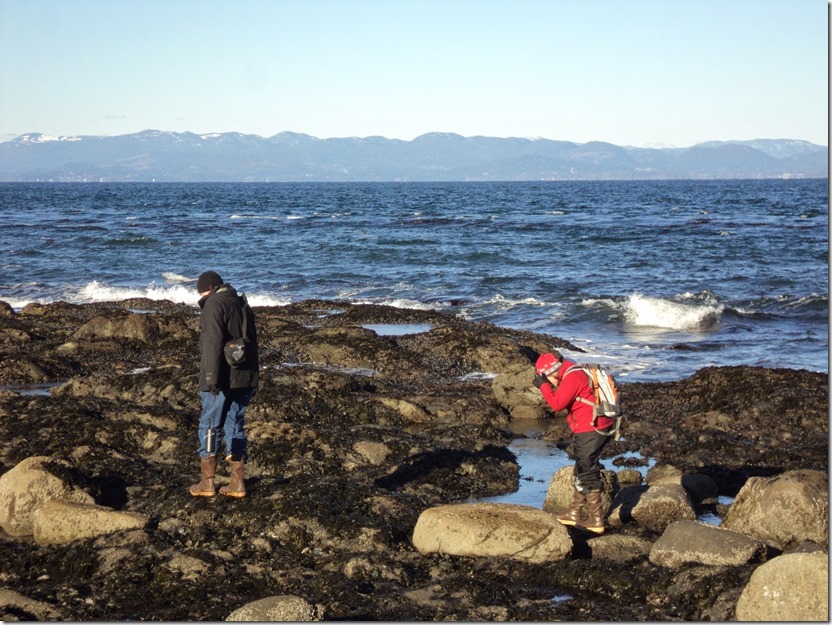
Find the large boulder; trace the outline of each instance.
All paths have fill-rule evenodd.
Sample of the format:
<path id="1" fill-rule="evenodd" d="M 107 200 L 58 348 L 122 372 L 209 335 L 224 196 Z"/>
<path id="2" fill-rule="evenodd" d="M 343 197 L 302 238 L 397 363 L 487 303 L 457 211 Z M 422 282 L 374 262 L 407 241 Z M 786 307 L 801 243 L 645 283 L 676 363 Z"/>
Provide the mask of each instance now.
<path id="1" fill-rule="evenodd" d="M 655 532 L 663 532 L 673 521 L 686 520 L 695 520 L 696 514 L 692 503 L 685 489 L 680 484 L 659 484 L 652 486 L 648 485 L 632 486 L 622 489 L 614 498 L 608 518 L 611 527 L 619 527 L 629 522 Z"/>
<path id="2" fill-rule="evenodd" d="M 425 510 L 419 517 L 413 533 L 413 544 L 420 553 L 440 553 L 463 556 L 496 557 L 507 557 L 537 563 L 563 560 L 571 553 L 572 541 L 565 527 L 556 520 L 554 516 L 539 509 L 520 505 L 487 503 L 446 504 Z"/>
<path id="3" fill-rule="evenodd" d="M 536 372 L 532 366 L 524 365 L 515 367 L 501 373 L 492 380 L 492 391 L 496 400 L 503 408 L 507 410 L 513 419 L 538 419 L 551 416 L 551 412 L 541 394 L 531 383 Z"/>
<path id="4" fill-rule="evenodd" d="M 766 545 L 761 541 L 755 540 L 734 531 L 694 521 L 683 520 L 671 523 L 659 539 L 652 546 L 649 556 L 650 563 L 671 568 L 677 568 L 689 563 L 738 566 L 764 559 L 767 553 Z"/>
<path id="5" fill-rule="evenodd" d="M 829 598 L 828 553 L 817 552 L 787 554 L 774 558 L 756 569 L 739 597 L 736 608 L 736 620 L 741 621 L 829 621 Z"/>
<path id="6" fill-rule="evenodd" d="M 61 544 L 108 534 L 118 531 L 144 528 L 150 519 L 147 515 L 131 512 L 118 511 L 102 506 L 68 502 L 54 499 L 47 502 L 33 513 L 33 531 L 35 542 L 42 545 L 49 544 Z"/>
<path id="7" fill-rule="evenodd" d="M 321 606 L 314 606 L 301 597 L 293 595 L 277 595 L 250 602 L 232 612 L 225 620 L 231 622 L 300 622 L 321 621 L 324 612 Z"/>
<path id="8" fill-rule="evenodd" d="M 94 504 L 94 498 L 73 482 L 71 468 L 68 463 L 45 456 L 34 456 L 24 460 L 0 477 L 0 527 L 12 536 L 24 536 L 33 534 L 33 516 L 36 510 L 52 499 L 84 504 Z"/>
<path id="9" fill-rule="evenodd" d="M 828 545 L 829 513 L 828 477 L 824 472 L 810 470 L 795 470 L 770 478 L 752 477 L 747 480 L 730 507 L 723 523 L 724 527 L 765 541 L 782 549 L 808 540 L 823 546 Z"/>
<path id="10" fill-rule="evenodd" d="M 127 316 L 119 318 L 110 318 L 101 316 L 91 319 L 85 323 L 74 333 L 73 338 L 78 340 L 87 339 L 121 339 L 136 340 L 147 344 L 157 336 L 159 330 L 148 315 L 132 313 Z"/>

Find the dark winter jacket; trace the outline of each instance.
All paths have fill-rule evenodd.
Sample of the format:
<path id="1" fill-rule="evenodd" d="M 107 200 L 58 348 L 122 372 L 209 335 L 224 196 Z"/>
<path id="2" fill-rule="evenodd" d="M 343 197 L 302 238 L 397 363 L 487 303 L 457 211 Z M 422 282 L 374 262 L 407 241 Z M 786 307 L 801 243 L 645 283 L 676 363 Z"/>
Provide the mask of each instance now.
<path id="1" fill-rule="evenodd" d="M 200 358 L 199 391 L 209 391 L 212 385 L 222 388 L 257 388 L 259 380 L 259 366 L 256 331 L 254 314 L 249 306 L 243 307 L 243 301 L 234 288 L 227 284 L 222 284 L 214 289 L 212 293 L 200 300 Z M 243 314 L 247 314 L 247 353 L 250 346 L 251 354 L 240 368 L 231 368 L 226 361 L 222 350 L 227 340 L 242 337 Z"/>

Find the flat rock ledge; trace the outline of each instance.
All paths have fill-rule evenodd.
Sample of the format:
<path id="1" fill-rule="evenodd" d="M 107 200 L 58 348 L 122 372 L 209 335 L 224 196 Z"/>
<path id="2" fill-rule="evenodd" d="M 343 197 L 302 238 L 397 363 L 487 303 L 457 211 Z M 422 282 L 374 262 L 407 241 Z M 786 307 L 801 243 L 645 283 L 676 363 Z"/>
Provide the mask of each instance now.
<path id="1" fill-rule="evenodd" d="M 571 552 L 573 544 L 568 532 L 552 515 L 539 509 L 519 505 L 487 503 L 466 503 L 445 505 L 427 509 L 419 517 L 412 536 L 413 544 L 420 553 L 442 553 L 450 555 L 482 557 L 506 557 L 537 563 L 565 560 Z"/>
<path id="2" fill-rule="evenodd" d="M 650 563 L 660 566 L 677 568 L 689 563 L 695 563 L 716 566 L 726 565 L 731 566 L 738 566 L 753 562 L 759 562 L 765 559 L 767 552 L 766 544 L 761 541 L 753 539 L 733 531 L 699 522 L 684 520 L 671 523 L 659 539 L 653 545 L 649 554 Z"/>
<path id="3" fill-rule="evenodd" d="M 755 569 L 749 582 L 743 590 L 736 607 L 736 620 L 741 621 L 829 621 L 828 554 L 820 552 L 787 554 L 774 558 Z"/>
<path id="4" fill-rule="evenodd" d="M 70 502 L 54 499 L 45 503 L 33 513 L 33 532 L 35 542 L 42 545 L 51 544 L 62 544 L 109 534 L 119 531 L 145 528 L 149 520 L 148 516 L 141 513 L 118 511 L 103 506 Z"/>

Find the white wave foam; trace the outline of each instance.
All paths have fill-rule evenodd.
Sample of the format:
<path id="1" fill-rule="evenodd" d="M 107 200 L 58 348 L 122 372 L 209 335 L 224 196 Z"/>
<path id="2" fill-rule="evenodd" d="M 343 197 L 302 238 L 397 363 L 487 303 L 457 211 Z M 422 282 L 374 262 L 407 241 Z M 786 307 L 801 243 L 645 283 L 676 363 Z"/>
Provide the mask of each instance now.
<path id="1" fill-rule="evenodd" d="M 498 294 L 491 298 L 480 302 L 477 304 L 483 306 L 488 306 L 492 305 L 498 307 L 498 309 L 509 309 L 518 306 L 549 306 L 553 305 L 533 297 L 528 297 L 517 299 L 506 298 L 505 296 Z"/>
<path id="2" fill-rule="evenodd" d="M 117 287 L 94 281 L 87 284 L 80 289 L 71 293 L 67 293 L 63 299 L 72 303 L 87 303 L 119 301 L 134 298 L 145 298 L 157 301 L 164 300 L 196 306 L 199 297 L 192 285 L 186 286 L 182 284 L 168 285 L 158 285 L 152 284 L 146 287 Z M 247 293 L 246 296 L 251 306 L 280 306 L 292 303 L 289 298 L 279 298 L 267 293 Z M 189 283 L 195 279 L 186 279 Z"/>
<path id="3" fill-rule="evenodd" d="M 705 304 L 692 304 L 682 303 L 661 298 L 650 297 L 634 294 L 629 297 L 625 304 L 624 316 L 627 322 L 636 326 L 661 328 L 675 330 L 693 330 L 704 329 L 714 325 L 720 317 L 724 309 L 723 305 Z"/>
<path id="4" fill-rule="evenodd" d="M 428 303 L 406 298 L 380 298 L 376 299 L 370 298 L 354 299 L 348 296 L 342 298 L 355 304 L 362 305 L 381 305 L 404 309 L 409 309 L 433 311 L 438 311 L 449 308 L 450 304 L 443 302 L 436 302 Z"/>
<path id="5" fill-rule="evenodd" d="M 163 272 L 162 276 L 167 282 L 178 283 L 185 283 L 196 282 L 197 278 L 193 278 L 185 276 L 180 275 L 172 272 Z"/>
<path id="6" fill-rule="evenodd" d="M 288 218 L 281 215 L 264 215 L 242 214 L 233 214 L 229 216 L 229 219 L 234 220 L 245 219 L 252 220 L 281 221 Z"/>

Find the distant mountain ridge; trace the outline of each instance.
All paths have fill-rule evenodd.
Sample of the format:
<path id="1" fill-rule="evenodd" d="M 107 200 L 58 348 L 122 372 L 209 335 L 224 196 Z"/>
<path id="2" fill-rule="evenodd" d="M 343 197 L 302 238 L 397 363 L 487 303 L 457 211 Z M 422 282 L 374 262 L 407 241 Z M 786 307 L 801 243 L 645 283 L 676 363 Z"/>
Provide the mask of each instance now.
<path id="1" fill-rule="evenodd" d="M 828 147 L 797 140 L 712 141 L 687 148 L 632 148 L 597 141 L 582 143 L 536 138 L 465 137 L 451 133 L 429 133 L 406 141 L 375 136 L 323 139 L 286 131 L 268 138 L 235 132 L 204 134 L 148 130 L 137 133 L 110 137 L 98 136 L 58 137 L 34 133 L 0 144 L 0 181 L 225 182 L 376 181 L 480 181 L 708 179 L 828 178 Z"/>

